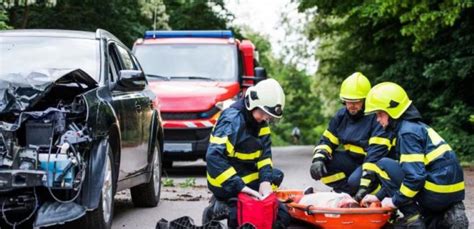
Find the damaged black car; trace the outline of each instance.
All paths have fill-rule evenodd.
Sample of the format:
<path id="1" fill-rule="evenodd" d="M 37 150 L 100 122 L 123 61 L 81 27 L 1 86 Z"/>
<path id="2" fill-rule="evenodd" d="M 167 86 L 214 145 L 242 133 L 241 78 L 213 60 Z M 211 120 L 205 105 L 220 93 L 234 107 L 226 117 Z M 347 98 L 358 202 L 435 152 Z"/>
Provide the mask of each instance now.
<path id="1" fill-rule="evenodd" d="M 155 207 L 160 199 L 163 130 L 156 96 L 149 90 L 145 76 L 138 62 L 129 49 L 110 33 L 100 29 L 95 32 L 48 30 L 13 30 L 0 32 L 0 227 L 16 227 L 22 225 L 32 225 L 36 228 L 63 224 L 72 221 L 79 224 L 81 228 L 111 228 L 114 208 L 114 195 L 118 191 L 130 188 L 133 204 L 140 207 Z"/>

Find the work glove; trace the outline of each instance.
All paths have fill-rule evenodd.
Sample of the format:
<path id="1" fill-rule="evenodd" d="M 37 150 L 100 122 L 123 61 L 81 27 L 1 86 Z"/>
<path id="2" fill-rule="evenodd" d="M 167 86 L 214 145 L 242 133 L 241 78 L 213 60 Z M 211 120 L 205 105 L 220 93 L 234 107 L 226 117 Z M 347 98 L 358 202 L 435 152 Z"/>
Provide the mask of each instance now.
<path id="1" fill-rule="evenodd" d="M 262 198 L 264 198 L 271 194 L 273 192 L 272 188 L 271 183 L 267 181 L 268 182 L 264 182 L 260 183 L 259 190 L 260 195 L 261 193 Z"/>
<path id="2" fill-rule="evenodd" d="M 320 180 L 327 172 L 327 170 L 324 161 L 319 159 L 314 159 L 310 169 L 311 177 L 316 180 Z"/>
<path id="3" fill-rule="evenodd" d="M 252 196 L 258 199 L 262 199 L 263 197 L 260 193 L 254 190 L 247 186 L 243 186 L 245 187 L 240 191 L 242 192 Z"/>
<path id="4" fill-rule="evenodd" d="M 354 198 L 357 202 L 360 202 L 368 193 L 368 191 L 367 187 L 365 187 L 361 186 L 355 195 Z"/>

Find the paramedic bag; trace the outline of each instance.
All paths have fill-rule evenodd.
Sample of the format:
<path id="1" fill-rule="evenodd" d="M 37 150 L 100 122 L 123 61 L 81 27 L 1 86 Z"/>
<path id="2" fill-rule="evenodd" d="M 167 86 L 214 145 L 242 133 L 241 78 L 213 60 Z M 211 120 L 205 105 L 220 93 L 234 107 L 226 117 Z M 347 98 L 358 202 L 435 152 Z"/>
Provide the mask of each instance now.
<path id="1" fill-rule="evenodd" d="M 255 228 L 262 229 L 271 229 L 276 220 L 277 213 L 278 209 L 278 200 L 275 194 L 273 192 L 263 200 L 259 200 L 244 193 L 238 193 L 237 213 L 238 225 L 240 226 L 249 223 L 255 226 Z"/>

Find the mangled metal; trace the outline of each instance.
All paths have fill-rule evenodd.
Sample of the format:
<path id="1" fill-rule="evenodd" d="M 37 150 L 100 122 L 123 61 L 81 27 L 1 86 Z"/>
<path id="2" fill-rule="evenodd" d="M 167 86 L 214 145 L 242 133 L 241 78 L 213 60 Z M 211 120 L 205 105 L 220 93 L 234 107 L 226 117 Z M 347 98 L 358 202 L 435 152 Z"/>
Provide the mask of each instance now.
<path id="1" fill-rule="evenodd" d="M 1 216 L 8 223 L 12 225 L 19 225 L 34 214 L 30 214 L 24 219 L 10 219 L 18 212 L 39 212 L 34 226 L 43 226 L 61 223 L 76 219 L 85 214 L 86 207 L 77 204 L 85 178 L 88 154 L 93 140 L 87 125 L 87 108 L 81 94 L 97 86 L 96 82 L 82 70 L 46 70 L 25 75 L 17 74 L 11 74 L 0 77 L 0 203 L 2 210 Z M 58 95 L 63 92 L 68 95 L 64 96 Z M 39 191 L 44 195 L 38 195 Z M 56 216 L 62 214 L 61 218 Z"/>

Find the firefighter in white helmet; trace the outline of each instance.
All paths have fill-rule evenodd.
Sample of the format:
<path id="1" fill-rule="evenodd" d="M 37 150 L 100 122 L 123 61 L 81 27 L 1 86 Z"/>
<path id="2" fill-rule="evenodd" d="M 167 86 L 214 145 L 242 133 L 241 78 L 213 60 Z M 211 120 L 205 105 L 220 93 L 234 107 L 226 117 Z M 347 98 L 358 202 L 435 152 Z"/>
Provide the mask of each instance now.
<path id="1" fill-rule="evenodd" d="M 208 187 L 214 195 L 209 206 L 205 210 L 203 214 L 203 223 L 222 215 L 222 209 L 227 209 L 231 212 L 226 216 L 230 227 L 237 227 L 236 210 L 235 204 L 229 203 L 229 199 L 237 197 L 238 193 L 243 192 L 258 198 L 262 198 L 270 194 L 283 180 L 283 174 L 280 170 L 273 168 L 269 122 L 282 117 L 285 104 L 285 95 L 279 83 L 273 79 L 266 79 L 247 89 L 245 96 L 223 111 L 216 123 L 215 127 L 211 134 L 209 147 L 206 154 Z M 284 205 L 280 204 L 276 223 L 283 228 L 289 225 L 290 217 Z"/>

